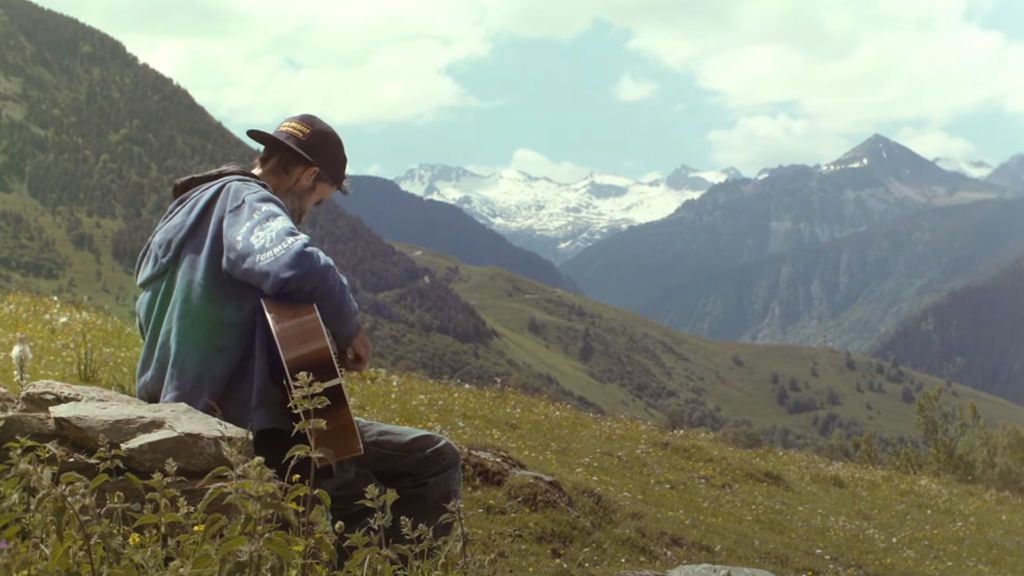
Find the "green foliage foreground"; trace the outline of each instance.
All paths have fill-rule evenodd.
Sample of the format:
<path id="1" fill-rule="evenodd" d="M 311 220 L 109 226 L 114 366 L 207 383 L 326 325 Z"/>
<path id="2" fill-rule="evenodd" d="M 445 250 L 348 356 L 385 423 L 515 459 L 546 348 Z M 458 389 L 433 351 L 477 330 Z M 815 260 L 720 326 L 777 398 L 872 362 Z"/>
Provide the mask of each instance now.
<path id="1" fill-rule="evenodd" d="M 173 462 L 145 481 L 130 473 L 122 475 L 116 451 L 101 451 L 97 463 L 100 472 L 89 477 L 75 471 L 59 472 L 69 461 L 67 453 L 54 447 L 25 441 L 8 445 L 9 457 L 0 470 L 0 533 L 0 566 L 5 574 L 110 574 L 141 575 L 288 574 L 331 575 L 368 574 L 420 575 L 450 573 L 446 552 L 454 540 L 435 541 L 430 531 L 403 520 L 401 528 L 409 544 L 386 543 L 383 532 L 395 521 L 390 512 L 395 493 L 369 488 L 363 504 L 374 510 L 370 524 L 346 534 L 343 526 L 332 527 L 325 507 L 329 501 L 322 491 L 311 491 L 304 482 L 283 483 L 258 459 L 215 470 L 202 482 L 201 498 L 194 502 L 185 496 L 186 479 L 178 477 Z"/>
<path id="2" fill-rule="evenodd" d="M 1017 574 L 1024 565 L 1024 499 L 1018 494 L 975 483 L 985 461 L 966 457 L 978 435 L 970 413 L 922 403 L 921 424 L 927 430 L 913 465 L 902 468 L 896 456 L 860 451 L 864 463 L 833 461 L 806 453 L 738 448 L 709 433 L 667 430 L 631 419 L 594 416 L 544 399 L 502 389 L 483 390 L 404 374 L 373 371 L 348 378 L 347 387 L 356 415 L 439 431 L 460 445 L 501 448 L 533 470 L 559 480 L 571 502 L 551 501 L 526 482 L 493 485 L 469 473 L 461 512 L 465 530 L 456 530 L 454 540 L 421 546 L 415 550 L 448 550 L 430 560 L 402 561 L 401 551 L 381 545 L 371 528 L 347 552 L 369 560 L 369 575 L 404 570 L 446 574 L 612 574 L 625 569 L 666 569 L 682 563 L 709 562 L 760 567 L 779 574 L 850 575 Z M 132 482 L 113 468 L 73 469 L 61 453 L 38 446 L 24 446 L 9 455 L 0 477 L 0 574 L 139 574 L 220 573 L 225 574 L 351 571 L 356 565 L 333 565 L 334 532 L 308 493 L 289 497 L 296 484 L 273 481 L 266 468 L 246 461 L 223 471 L 183 502 L 171 470 Z M 74 374 L 75 354 L 49 357 L 37 336 L 32 374 Z M 387 495 L 376 493 L 367 502 L 382 512 L 387 508 Z M 129 339 L 113 338 L 115 358 Z M 125 500 L 99 495 L 123 491 Z"/>

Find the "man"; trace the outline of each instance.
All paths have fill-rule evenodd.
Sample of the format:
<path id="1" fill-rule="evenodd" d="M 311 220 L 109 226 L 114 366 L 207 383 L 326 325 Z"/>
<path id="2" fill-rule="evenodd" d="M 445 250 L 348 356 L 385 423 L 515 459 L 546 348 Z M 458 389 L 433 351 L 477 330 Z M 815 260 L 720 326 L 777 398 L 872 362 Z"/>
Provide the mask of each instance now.
<path id="1" fill-rule="evenodd" d="M 268 297 L 317 304 L 324 323 L 339 350 L 344 369 L 361 371 L 368 365 L 372 345 L 363 330 L 347 280 L 324 253 L 310 244 L 309 238 L 296 228 L 310 210 L 344 187 L 347 161 L 343 144 L 336 132 L 316 116 L 305 114 L 286 119 L 273 133 L 249 129 L 248 136 L 265 147 L 251 172 L 234 165 L 180 179 L 174 184 L 174 199 L 141 252 L 136 267 L 136 281 L 142 292 L 135 307 L 144 343 L 137 374 L 139 398 L 151 402 L 183 402 L 253 432 L 256 452 L 281 474 L 285 467 L 283 456 L 296 442 L 280 361 L 261 308 L 261 298 Z M 439 535 L 451 529 L 437 524 L 446 504 L 458 498 L 461 487 L 459 451 L 442 436 L 415 429 L 357 420 L 364 446 L 364 455 L 343 462 L 323 485 L 332 495 L 332 515 L 353 529 L 368 512 L 356 503 L 371 482 L 395 489 L 400 496 L 393 513 L 433 526 Z"/>

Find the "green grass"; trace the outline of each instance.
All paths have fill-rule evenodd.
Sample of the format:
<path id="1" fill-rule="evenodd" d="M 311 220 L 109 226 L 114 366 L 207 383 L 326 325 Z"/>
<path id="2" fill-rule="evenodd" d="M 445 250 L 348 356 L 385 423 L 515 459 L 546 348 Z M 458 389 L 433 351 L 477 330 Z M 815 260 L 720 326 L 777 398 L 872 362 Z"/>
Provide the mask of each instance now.
<path id="1" fill-rule="evenodd" d="M 8 352 L 14 346 L 18 332 L 26 334 L 33 355 L 27 369 L 31 380 L 51 379 L 72 383 L 97 384 L 116 389 L 132 390 L 141 343 L 138 330 L 126 322 L 94 307 L 77 304 L 56 298 L 16 294 L 0 295 L 0 351 L 9 369 L 0 370 L 0 385 L 10 390 L 18 390 Z"/>
<path id="2" fill-rule="evenodd" d="M 588 415 L 568 407 L 506 391 L 454 388 L 407 375 L 372 373 L 349 384 L 356 411 L 362 416 L 443 431 L 460 444 L 501 446 L 539 472 L 553 476 L 566 486 L 575 503 L 571 512 L 557 507 L 536 509 L 517 500 L 508 490 L 489 488 L 469 490 L 466 505 L 475 542 L 473 553 L 490 559 L 495 573 L 606 574 L 625 568 L 667 569 L 681 563 L 709 562 L 763 567 L 779 574 L 1013 574 L 1023 564 L 1024 504 L 1021 498 L 928 477 L 909 476 L 852 464 L 837 463 L 803 453 L 737 449 L 705 433 L 670 432 L 636 420 Z"/>
<path id="3" fill-rule="evenodd" d="M 705 432 L 672 432 L 638 419 L 591 415 L 562 404 L 504 389 L 484 389 L 433 382 L 416 375 L 373 371 L 349 378 L 348 389 L 356 415 L 444 432 L 461 446 L 498 446 L 535 470 L 559 480 L 573 500 L 570 509 L 537 501 L 520 487 L 487 487 L 468 480 L 465 501 L 472 559 L 482 574 L 610 575 L 624 569 L 667 569 L 682 563 L 709 562 L 760 567 L 779 574 L 851 575 L 1016 574 L 1024 563 L 1024 501 L 1022 497 L 926 476 L 914 476 L 847 463 L 837 463 L 805 453 L 738 449 Z M 0 326 L 7 335 L 18 329 L 29 333 L 35 354 L 32 375 L 75 381 L 77 335 L 86 332 L 99 341 L 113 371 L 134 365 L 139 341 L 133 328 L 120 319 L 76 305 L 37 297 L 9 295 L 0 300 Z M 831 369 L 824 355 L 819 362 L 823 372 Z"/>
<path id="4" fill-rule="evenodd" d="M 713 341 L 676 332 L 643 317 L 512 275 L 498 268 L 473 268 L 449 257 L 412 246 L 400 246 L 419 264 L 432 269 L 473 306 L 502 337 L 494 344 L 510 356 L 553 375 L 564 388 L 580 394 L 610 414 L 637 416 L 662 424 L 673 400 L 659 400 L 638 389 L 630 376 L 645 373 L 645 379 L 675 391 L 682 398 L 702 398 L 726 420 L 746 419 L 756 428 L 784 427 L 815 438 L 819 434 L 815 416 L 822 420 L 830 411 L 840 418 L 887 437 L 914 435 L 914 405 L 901 399 L 902 384 L 888 381 L 876 368 L 889 369 L 883 362 L 854 354 L 852 368 L 842 350 Z M 1024 407 L 961 385 L 904 369 L 904 380 L 913 388 L 948 387 L 961 402 L 974 401 L 989 423 L 1024 423 Z M 799 414 L 791 414 L 776 402 L 773 373 L 784 387 L 793 379 L 803 391 L 791 394 L 824 399 L 831 388 L 842 403 Z M 579 358 L 579 334 L 589 328 L 595 343 L 595 356 L 588 362 Z M 871 381 L 884 385 L 884 392 L 872 392 L 867 389 Z M 544 329 L 532 332 L 528 326 L 530 317 Z M 614 373 L 615 367 L 624 367 L 623 374 Z"/>

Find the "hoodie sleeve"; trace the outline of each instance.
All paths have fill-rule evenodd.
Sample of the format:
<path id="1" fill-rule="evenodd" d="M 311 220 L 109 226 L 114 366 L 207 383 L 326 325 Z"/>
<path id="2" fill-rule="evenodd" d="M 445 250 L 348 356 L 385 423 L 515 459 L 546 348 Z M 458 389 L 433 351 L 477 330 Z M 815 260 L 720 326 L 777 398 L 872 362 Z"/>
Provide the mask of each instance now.
<path id="1" fill-rule="evenodd" d="M 284 297 L 295 301 L 316 303 L 319 308 L 322 318 L 340 350 L 345 350 L 355 337 L 359 327 L 358 308 L 351 294 L 347 280 L 337 269 L 333 261 L 321 251 L 310 244 L 309 237 L 298 230 L 281 204 L 266 194 L 244 194 L 241 200 L 227 210 L 223 223 L 224 253 L 223 268 L 228 276 L 256 287 L 269 297 Z"/>

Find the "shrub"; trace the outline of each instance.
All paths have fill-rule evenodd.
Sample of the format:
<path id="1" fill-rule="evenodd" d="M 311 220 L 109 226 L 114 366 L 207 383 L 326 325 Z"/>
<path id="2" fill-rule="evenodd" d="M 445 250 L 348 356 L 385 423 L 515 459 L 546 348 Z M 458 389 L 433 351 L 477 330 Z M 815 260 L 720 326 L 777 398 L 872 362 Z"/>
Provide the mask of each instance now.
<path id="1" fill-rule="evenodd" d="M 236 459 L 232 466 L 215 469 L 195 487 L 178 475 L 173 460 L 146 480 L 124 471 L 118 451 L 102 448 L 90 462 L 94 471 L 88 476 L 69 468 L 69 459 L 82 459 L 57 446 L 22 440 L 6 445 L 7 458 L 0 468 L 0 535 L 5 549 L 0 554 L 0 574 L 137 574 L 158 575 L 182 574 L 321 575 L 388 574 L 399 576 L 461 573 L 455 555 L 464 542 L 459 511 L 455 506 L 442 522 L 457 522 L 460 537 L 434 538 L 431 528 L 393 517 L 391 510 L 397 494 L 370 485 L 361 503 L 372 510 L 370 522 L 345 534 L 345 526 L 331 524 L 329 495 L 297 474 L 284 483 L 260 459 Z M 322 403 L 322 385 L 304 380 L 293 400 L 293 409 L 309 417 L 309 410 Z M 326 454 L 312 443 L 290 453 L 292 464 Z M 384 536 L 397 520 L 405 542 L 389 543 Z M 297 426 L 297 431 L 310 433 L 324 422 L 306 417 Z"/>

